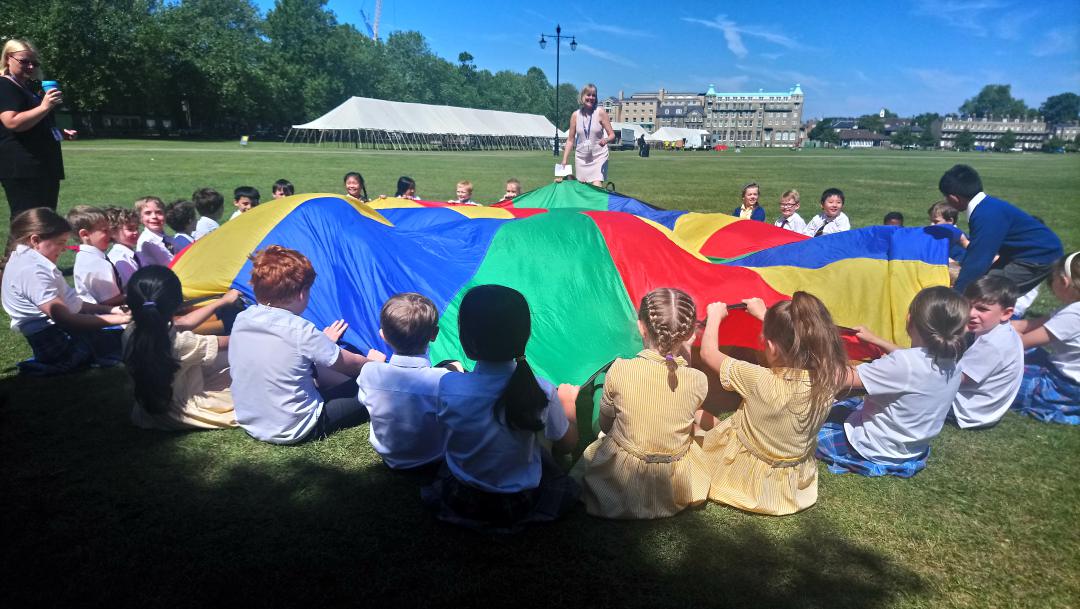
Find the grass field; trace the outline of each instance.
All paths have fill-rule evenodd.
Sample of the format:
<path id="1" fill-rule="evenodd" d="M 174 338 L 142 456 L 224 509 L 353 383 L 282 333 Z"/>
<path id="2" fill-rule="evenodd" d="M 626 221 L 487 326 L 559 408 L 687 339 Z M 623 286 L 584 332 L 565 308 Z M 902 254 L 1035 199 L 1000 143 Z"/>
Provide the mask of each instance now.
<path id="1" fill-rule="evenodd" d="M 933 445 L 929 468 L 911 480 L 834 476 L 821 467 L 820 502 L 804 513 L 782 519 L 751 515 L 715 505 L 657 522 L 608 522 L 577 512 L 564 521 L 508 538 L 489 538 L 439 525 L 420 508 L 417 479 L 388 472 L 368 445 L 366 425 L 299 448 L 255 443 L 240 431 L 167 434 L 137 430 L 127 422 L 131 389 L 123 370 L 93 370 L 67 378 L 42 380 L 15 378 L 10 369 L 0 377 L 0 495 L 5 514 L 0 562 L 3 606 L 392 605 L 619 607 L 1075 607 L 1080 597 L 1080 430 L 1040 423 L 1010 414 L 993 430 L 964 433 L 948 426 Z M 912 224 L 922 223 L 942 172 L 957 161 L 974 165 L 990 191 L 1041 216 L 1061 235 L 1068 249 L 1080 247 L 1080 156 L 997 155 L 932 152 L 746 150 L 742 153 L 654 153 L 650 160 L 618 152 L 611 161 L 611 180 L 626 194 L 669 208 L 730 212 L 743 182 L 761 182 L 763 203 L 772 219 L 780 192 L 793 187 L 803 192 L 803 217 L 813 214 L 819 192 L 834 185 L 847 192 L 847 212 L 856 226 L 879 222 L 886 211 L 901 210 Z M 357 169 L 367 178 L 370 194 L 392 193 L 398 175 L 412 175 L 425 199 L 448 199 L 460 177 L 474 181 L 477 201 L 496 201 L 508 176 L 519 177 L 527 190 L 546 184 L 554 160 L 545 153 L 375 153 L 262 144 L 89 141 L 66 144 L 61 210 L 78 203 L 128 204 L 143 193 L 175 200 L 206 184 L 225 192 L 243 183 L 257 186 L 268 199 L 272 181 L 286 176 L 303 192 L 340 192 L 343 173 Z M 7 368 L 30 353 L 20 336 L 0 336 L 0 368 Z"/>

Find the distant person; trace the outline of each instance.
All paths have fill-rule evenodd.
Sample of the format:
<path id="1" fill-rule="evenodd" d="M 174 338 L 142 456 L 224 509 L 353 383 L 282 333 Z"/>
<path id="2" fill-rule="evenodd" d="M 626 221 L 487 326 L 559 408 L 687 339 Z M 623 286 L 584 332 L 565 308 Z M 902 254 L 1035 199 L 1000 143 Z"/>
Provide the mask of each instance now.
<path id="1" fill-rule="evenodd" d="M 649 145 L 645 138 L 643 133 L 638 139 L 638 153 L 640 157 L 645 158 L 649 157 Z"/>
<path id="2" fill-rule="evenodd" d="M 419 198 L 416 194 L 416 182 L 410 177 L 406 176 L 402 176 L 398 179 L 396 191 L 394 197 L 415 200 L 419 200 Z"/>
<path id="3" fill-rule="evenodd" d="M 848 217 L 843 212 L 845 201 L 844 193 L 839 189 L 830 187 L 823 192 L 820 201 L 822 210 L 819 214 L 815 215 L 807 224 L 802 234 L 814 237 L 836 233 L 850 230 L 851 226 Z"/>
<path id="4" fill-rule="evenodd" d="M 1062 243 L 1054 232 L 1025 212 L 1003 200 L 986 196 L 980 176 L 972 167 L 960 164 L 952 167 L 939 179 L 939 189 L 947 202 L 959 212 L 967 212 L 970 236 L 970 243 L 954 288 L 962 292 L 969 283 L 986 274 L 1006 276 L 1016 284 L 1021 293 L 1029 291 L 1050 275 L 1050 265 L 1064 255 Z"/>
<path id="5" fill-rule="evenodd" d="M 364 180 L 362 175 L 357 172 L 348 172 L 344 178 L 344 184 L 347 195 L 366 203 L 369 199 Z"/>
<path id="6" fill-rule="evenodd" d="M 144 229 L 140 235 L 136 245 L 136 252 L 141 266 L 154 265 L 169 266 L 173 258 L 172 247 L 172 237 L 165 233 L 165 215 L 164 204 L 160 198 L 153 196 L 146 196 L 137 200 L 134 205 Z"/>
<path id="7" fill-rule="evenodd" d="M 471 182 L 467 180 L 462 180 L 457 183 L 456 188 L 456 198 L 448 201 L 448 202 L 457 204 L 477 206 L 479 204 L 472 200 L 473 186 Z"/>
<path id="8" fill-rule="evenodd" d="M 1080 258 L 1077 251 L 1055 262 L 1051 268 L 1049 281 L 1052 292 L 1064 306 L 1052 314 L 1041 318 L 1014 321 L 1013 326 L 1020 333 L 1024 349 L 1030 349 L 1025 358 L 1024 377 L 1017 397 L 1012 407 L 1022 413 L 1042 421 L 1080 426 Z"/>
<path id="9" fill-rule="evenodd" d="M 192 200 L 200 216 L 196 224 L 195 230 L 192 234 L 193 238 L 197 240 L 217 229 L 224 209 L 224 197 L 217 191 L 209 187 L 199 189 L 193 193 Z"/>
<path id="10" fill-rule="evenodd" d="M 118 272 L 109 260 L 106 253 L 111 240 L 109 219 L 103 210 L 92 206 L 80 205 L 73 208 L 67 215 L 67 219 L 80 244 L 75 259 L 73 275 L 76 292 L 83 301 L 111 306 L 123 305 L 124 297 Z"/>
<path id="11" fill-rule="evenodd" d="M 273 199 L 278 199 L 293 195 L 295 191 L 294 185 L 289 180 L 283 179 L 279 179 L 272 185 L 272 195 Z"/>
<path id="12" fill-rule="evenodd" d="M 891 211 L 886 213 L 883 219 L 883 225 L 903 227 L 904 225 L 904 217 L 902 213 L 897 211 Z"/>
<path id="13" fill-rule="evenodd" d="M 130 277 L 141 265 L 135 251 L 139 236 L 139 223 L 138 216 L 134 210 L 120 207 L 109 207 L 104 210 L 110 222 L 110 236 L 113 244 L 108 253 L 108 259 L 116 270 L 121 290 L 125 289 Z"/>
<path id="14" fill-rule="evenodd" d="M 56 88 L 43 92 L 35 85 L 43 78 L 39 56 L 35 48 L 25 40 L 11 39 L 6 42 L 0 55 L 0 155 L 0 183 L 5 191 L 12 221 L 20 212 L 37 207 L 47 207 L 55 210 L 57 206 L 60 181 L 65 177 L 61 146 L 61 132 L 56 127 L 53 113 L 63 102 L 61 91 Z"/>
<path id="15" fill-rule="evenodd" d="M 261 198 L 259 191 L 255 188 L 250 186 L 241 186 L 234 189 L 234 206 L 236 209 L 230 217 L 230 220 L 234 219 L 240 215 L 258 206 Z"/>
<path id="16" fill-rule="evenodd" d="M 764 209 L 759 206 L 758 201 L 760 196 L 759 185 L 755 182 L 751 182 L 743 186 L 741 193 L 741 205 L 735 208 L 732 215 L 742 219 L 749 219 L 763 222 L 767 219 Z"/>
<path id="17" fill-rule="evenodd" d="M 512 200 L 516 197 L 520 196 L 521 192 L 521 185 L 518 179 L 512 178 L 507 180 L 505 186 L 505 191 L 502 200 Z"/>
<path id="18" fill-rule="evenodd" d="M 186 200 L 178 200 L 166 206 L 165 213 L 166 224 L 174 231 L 173 240 L 173 251 L 174 255 L 179 253 L 195 241 L 193 234 L 197 224 L 197 215 L 194 203 Z"/>
<path id="19" fill-rule="evenodd" d="M 931 226 L 943 226 L 949 228 L 951 232 L 949 255 L 949 268 L 950 282 L 954 284 L 959 274 L 960 266 L 966 255 L 966 249 L 969 244 L 969 240 L 966 234 L 957 226 L 958 212 L 950 205 L 945 200 L 937 202 L 929 208 L 928 213 Z"/>
<path id="20" fill-rule="evenodd" d="M 780 202 L 780 215 L 774 223 L 775 226 L 801 234 L 805 231 L 806 223 L 797 212 L 800 207 L 800 193 L 796 190 L 792 189 L 783 193 Z"/>
<path id="21" fill-rule="evenodd" d="M 607 112 L 597 105 L 597 87 L 590 82 L 582 88 L 579 97 L 580 108 L 571 115 L 568 133 L 562 157 L 562 164 L 566 166 L 571 149 L 575 151 L 575 161 L 574 174 L 577 180 L 590 183 L 595 186 L 602 187 L 607 176 L 607 168 L 609 153 L 607 144 L 614 140 L 614 133 Z"/>

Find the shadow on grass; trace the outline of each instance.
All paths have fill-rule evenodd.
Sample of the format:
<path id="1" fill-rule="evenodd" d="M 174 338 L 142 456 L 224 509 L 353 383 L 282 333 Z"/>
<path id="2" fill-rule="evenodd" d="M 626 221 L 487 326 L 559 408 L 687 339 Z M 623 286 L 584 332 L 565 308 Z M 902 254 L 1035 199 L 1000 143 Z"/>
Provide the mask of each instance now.
<path id="1" fill-rule="evenodd" d="M 0 395 L 10 398 L 0 410 L 1 495 L 6 505 L 0 563 L 6 583 L 0 596 L 3 606 L 194 606 L 228 604 L 271 606 L 370 604 L 487 606 L 642 607 L 880 607 L 925 590 L 918 576 L 867 548 L 846 541 L 832 528 L 804 515 L 784 521 L 746 516 L 715 506 L 657 522 L 611 522 L 591 518 L 579 511 L 564 521 L 510 537 L 488 537 L 441 525 L 422 510 L 418 496 L 419 478 L 387 471 L 367 446 L 367 427 L 341 433 L 327 441 L 296 447 L 274 447 L 255 442 L 239 431 L 168 434 L 138 430 L 127 424 L 125 373 L 110 369 L 58 381 L 11 379 L 0 380 Z"/>

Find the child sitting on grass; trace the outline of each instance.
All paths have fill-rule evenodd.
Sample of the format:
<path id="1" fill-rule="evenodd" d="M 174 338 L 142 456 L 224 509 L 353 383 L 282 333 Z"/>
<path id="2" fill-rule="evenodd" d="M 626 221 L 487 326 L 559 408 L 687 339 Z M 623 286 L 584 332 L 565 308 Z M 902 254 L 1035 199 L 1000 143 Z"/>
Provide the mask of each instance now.
<path id="1" fill-rule="evenodd" d="M 1053 263 L 1048 281 L 1054 294 L 1065 306 L 1051 315 L 1037 319 L 1014 320 L 1013 326 L 1021 335 L 1024 348 L 1031 349 L 1026 356 L 1022 383 L 1017 397 L 1012 407 L 1021 413 L 1043 421 L 1080 426 L 1080 258 L 1077 251 Z"/>
<path id="2" fill-rule="evenodd" d="M 1004 277 L 985 276 L 968 285 L 965 294 L 971 306 L 967 330 L 975 339 L 960 361 L 962 376 L 961 384 L 952 406 L 952 416 L 959 428 L 973 429 L 993 426 L 1004 416 L 1017 395 L 1023 378 L 1024 360 L 1022 340 L 1010 323 L 1017 295 L 1016 284 Z"/>
<path id="3" fill-rule="evenodd" d="M 751 182 L 743 186 L 741 193 L 741 204 L 735 208 L 732 215 L 739 218 L 764 222 L 766 218 L 765 210 L 758 205 L 760 193 L 759 185 L 755 182 Z"/>
<path id="4" fill-rule="evenodd" d="M 672 288 L 661 288 L 649 292 L 641 301 L 638 313 L 638 329 L 645 347 L 632 359 L 615 359 L 605 378 L 599 418 L 601 436 L 587 447 L 582 457 L 584 498 L 588 514 L 609 518 L 645 519 L 672 516 L 688 507 L 703 504 L 709 494 L 710 474 L 700 447 L 693 439 L 695 415 L 708 393 L 708 382 L 704 373 L 689 366 L 688 358 L 697 327 L 697 312 L 694 302 L 685 292 Z"/>
<path id="5" fill-rule="evenodd" d="M 141 266 L 135 251 L 139 235 L 139 221 L 137 213 L 131 209 L 116 207 L 109 207 L 104 210 L 109 220 L 110 228 L 110 236 L 113 244 L 108 253 L 108 260 L 116 270 L 121 291 L 125 289 L 131 275 Z"/>
<path id="6" fill-rule="evenodd" d="M 391 469 L 413 469 L 441 462 L 446 446 L 446 431 L 437 418 L 439 380 L 450 370 L 443 368 L 432 368 L 427 349 L 438 334 L 438 311 L 430 299 L 414 292 L 394 295 L 383 305 L 380 315 L 380 335 L 394 351 L 388 362 L 370 362 L 364 366 L 357 379 L 360 400 L 370 415 L 370 444 Z"/>
<path id="7" fill-rule="evenodd" d="M 718 374 L 722 388 L 737 393 L 744 399 L 735 413 L 707 432 L 702 447 L 713 472 L 709 499 L 747 511 L 775 515 L 792 514 L 812 506 L 818 498 L 818 467 L 814 455 L 817 435 L 839 390 L 847 379 L 847 356 L 837 330 L 825 305 L 812 294 L 796 291 L 790 301 L 782 301 L 767 309 L 761 299 L 746 299 L 747 312 L 761 321 L 767 368 L 727 356 L 719 350 L 719 325 L 729 312 L 725 303 L 710 303 L 701 349 L 703 363 Z"/>
<path id="8" fill-rule="evenodd" d="M 160 198 L 152 196 L 147 196 L 136 201 L 134 207 L 144 228 L 138 239 L 135 250 L 141 266 L 154 265 L 168 266 L 171 262 L 173 257 L 172 248 L 172 238 L 164 233 L 165 219 L 164 204 Z"/>
<path id="9" fill-rule="evenodd" d="M 779 206 L 780 208 L 780 215 L 774 223 L 775 226 L 801 234 L 803 233 L 806 227 L 806 223 L 797 212 L 800 207 L 800 193 L 796 190 L 792 189 L 787 191 L 782 195 Z"/>
<path id="10" fill-rule="evenodd" d="M 192 235 L 196 227 L 197 219 L 196 209 L 192 201 L 178 200 L 166 206 L 165 215 L 166 224 L 174 231 L 172 248 L 175 256 L 195 241 Z"/>
<path id="11" fill-rule="evenodd" d="M 127 293 L 127 304 L 133 318 L 123 334 L 123 356 L 125 365 L 134 383 L 135 402 L 131 412 L 131 421 L 141 428 L 167 430 L 228 428 L 236 426 L 226 351 L 230 339 L 225 336 L 204 336 L 189 331 L 205 322 L 218 309 L 236 302 L 240 293 L 232 289 L 220 299 L 195 309 L 181 317 L 174 317 L 183 302 L 181 283 L 173 271 L 162 266 L 149 266 L 139 270 L 132 276 Z"/>
<path id="12" fill-rule="evenodd" d="M 258 190 L 250 186 L 241 186 L 234 189 L 234 206 L 236 209 L 230 217 L 230 220 L 234 219 L 243 213 L 249 211 L 260 204 L 260 194 Z"/>
<path id="13" fill-rule="evenodd" d="M 895 475 L 901 477 L 911 477 L 925 468 L 931 439 L 939 434 L 959 388 L 962 376 L 958 363 L 966 348 L 966 328 L 971 308 L 964 297 L 946 286 L 925 288 L 916 295 L 909 307 L 907 331 L 911 338 L 911 348 L 903 349 L 874 335 L 864 327 L 859 328 L 858 337 L 883 349 L 887 355 L 873 362 L 861 364 L 849 373 L 847 386 L 866 391 L 866 399 L 838 401 L 819 434 L 817 457 L 830 464 L 830 471 L 837 473 L 853 472 L 867 476 Z"/>
<path id="14" fill-rule="evenodd" d="M 461 300 L 458 319 L 460 340 L 466 356 L 478 361 L 472 373 L 448 373 L 440 380 L 438 418 L 447 429 L 448 437 L 444 465 L 437 480 L 421 492 L 425 503 L 436 512 L 439 519 L 467 527 L 510 532 L 525 523 L 555 520 L 575 506 L 580 490 L 574 480 L 565 474 L 540 442 L 541 434 L 560 452 L 570 452 L 577 443 L 576 414 L 572 402 L 564 407 L 553 385 L 535 376 L 524 355 L 531 331 L 531 313 L 524 296 L 511 288 L 495 285 L 484 285 L 471 288 Z"/>
<path id="15" fill-rule="evenodd" d="M 336 344 L 349 326 L 342 320 L 338 320 L 320 332 L 313 324 L 300 316 L 306 309 L 316 274 L 309 260 L 298 252 L 274 244 L 252 256 L 251 283 L 258 303 L 237 315 L 232 329 L 228 357 L 233 381 L 231 386 L 238 424 L 253 438 L 275 444 L 296 444 L 307 440 L 324 438 L 337 430 L 362 424 L 368 420 L 367 412 L 358 400 L 353 380 L 370 358 L 385 358 L 374 349 L 365 357 L 341 348 Z"/>
<path id="16" fill-rule="evenodd" d="M 807 224 L 803 232 L 804 235 L 815 237 L 850 230 L 851 226 L 848 217 L 843 212 L 845 201 L 844 193 L 840 189 L 834 188 L 828 188 L 822 194 L 820 200 L 822 211 L 811 219 Z"/>
<path id="17" fill-rule="evenodd" d="M 219 227 L 219 223 L 224 207 L 224 197 L 217 191 L 209 187 L 199 189 L 193 193 L 192 200 L 200 216 L 196 224 L 196 228 L 192 234 L 193 238 L 197 240 L 205 236 Z"/>
<path id="18" fill-rule="evenodd" d="M 110 241 L 110 222 L 104 211 L 95 207 L 81 205 L 73 208 L 67 215 L 67 220 L 81 244 L 75 258 L 73 274 L 76 293 L 85 302 L 102 304 L 110 307 L 122 304 L 124 300 L 117 271 L 109 260 L 106 254 Z"/>
<path id="19" fill-rule="evenodd" d="M 2 273 L 2 305 L 11 320 L 11 328 L 20 332 L 26 339 L 33 353 L 34 359 L 19 364 L 20 373 L 43 376 L 66 373 L 88 365 L 93 361 L 92 333 L 105 327 L 127 323 L 131 317 L 120 308 L 83 301 L 65 280 L 56 263 L 72 234 L 71 225 L 53 210 L 46 208 L 33 208 L 20 213 L 11 222 L 8 249 L 0 266 Z"/>

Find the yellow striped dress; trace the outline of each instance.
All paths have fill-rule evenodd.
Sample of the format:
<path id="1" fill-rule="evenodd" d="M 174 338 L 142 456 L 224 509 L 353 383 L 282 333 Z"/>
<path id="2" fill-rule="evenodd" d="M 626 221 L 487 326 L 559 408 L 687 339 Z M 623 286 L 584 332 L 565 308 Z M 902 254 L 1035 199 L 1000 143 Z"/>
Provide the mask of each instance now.
<path id="1" fill-rule="evenodd" d="M 615 418 L 610 431 L 602 435 L 587 448 L 583 456 L 586 469 L 583 479 L 585 507 L 590 514 L 607 518 L 646 519 L 671 516 L 689 506 L 703 503 L 707 497 L 711 478 L 700 446 L 693 441 L 694 415 L 708 392 L 708 382 L 704 373 L 689 367 L 683 357 L 676 358 L 678 386 L 674 392 L 670 389 L 665 358 L 653 350 L 645 349 L 632 359 L 617 359 L 607 373 L 600 410 L 602 416 Z"/>
<path id="2" fill-rule="evenodd" d="M 713 469 L 709 499 L 748 511 L 774 515 L 792 514 L 813 505 L 817 499 L 817 464 L 814 454 L 818 432 L 828 415 L 828 408 L 813 409 L 810 405 L 810 380 L 808 371 L 784 368 L 770 369 L 727 357 L 720 367 L 719 376 L 722 387 L 743 396 L 739 410 L 705 434 L 702 447 Z"/>

